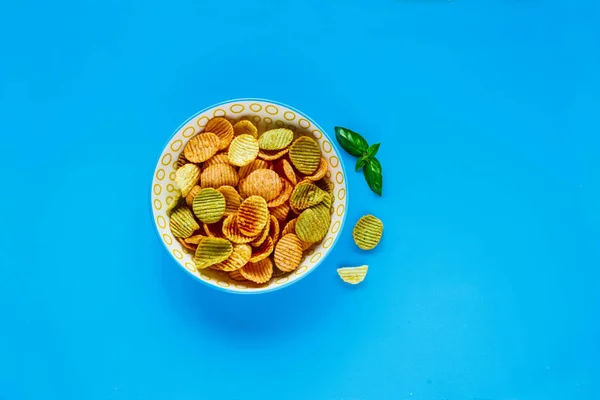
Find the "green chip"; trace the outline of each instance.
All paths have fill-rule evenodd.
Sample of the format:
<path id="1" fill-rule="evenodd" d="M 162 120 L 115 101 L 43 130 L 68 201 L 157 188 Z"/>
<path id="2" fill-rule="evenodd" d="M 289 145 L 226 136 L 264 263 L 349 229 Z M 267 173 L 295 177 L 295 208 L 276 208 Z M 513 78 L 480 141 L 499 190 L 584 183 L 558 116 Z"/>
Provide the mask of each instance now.
<path id="1" fill-rule="evenodd" d="M 291 130 L 283 128 L 269 130 L 263 133 L 258 140 L 258 144 L 260 149 L 265 150 L 281 150 L 285 148 L 290 145 L 294 138 L 294 134 Z"/>
<path id="2" fill-rule="evenodd" d="M 205 188 L 200 191 L 193 200 L 193 209 L 194 213 L 198 218 L 201 221 L 208 224 L 217 222 L 221 219 L 225 212 L 226 206 L 225 198 L 221 192 L 213 188 Z"/>
<path id="3" fill-rule="evenodd" d="M 321 151 L 317 142 L 313 139 L 307 136 L 303 136 L 299 138 L 290 146 L 289 153 L 290 160 L 296 169 L 301 173 L 305 175 L 312 175 L 317 169 L 321 161 Z"/>
<path id="4" fill-rule="evenodd" d="M 297 219 L 295 230 L 296 234 L 300 240 L 310 243 L 314 243 L 318 242 L 324 238 L 328 231 L 331 223 L 331 216 L 329 212 L 329 208 L 322 203 L 318 205 L 307 209 L 302 212 Z"/>
<path id="5" fill-rule="evenodd" d="M 302 182 L 296 186 L 290 196 L 290 206 L 295 210 L 303 210 L 318 204 L 325 200 L 326 197 L 330 197 L 328 193 L 319 188 L 318 186 L 311 182 Z"/>
<path id="6" fill-rule="evenodd" d="M 381 220 L 372 215 L 365 215 L 358 220 L 353 230 L 353 238 L 358 247 L 364 250 L 371 250 L 377 246 L 382 236 L 383 228 L 383 224 Z"/>
<path id="7" fill-rule="evenodd" d="M 171 216 L 172 213 L 177 207 L 185 202 L 185 198 L 183 197 L 182 197 L 181 193 L 178 189 L 173 199 L 169 202 L 168 201 L 166 212 L 167 216 Z"/>
<path id="8" fill-rule="evenodd" d="M 176 208 L 172 213 L 170 219 L 170 229 L 174 236 L 182 238 L 187 238 L 191 236 L 199 227 L 198 223 L 197 223 L 191 210 L 187 206 L 183 205 Z"/>
<path id="9" fill-rule="evenodd" d="M 226 239 L 210 237 L 206 237 L 199 242 L 194 259 L 197 268 L 202 269 L 223 262 L 229 258 L 233 251 L 233 247 L 230 241 Z"/>

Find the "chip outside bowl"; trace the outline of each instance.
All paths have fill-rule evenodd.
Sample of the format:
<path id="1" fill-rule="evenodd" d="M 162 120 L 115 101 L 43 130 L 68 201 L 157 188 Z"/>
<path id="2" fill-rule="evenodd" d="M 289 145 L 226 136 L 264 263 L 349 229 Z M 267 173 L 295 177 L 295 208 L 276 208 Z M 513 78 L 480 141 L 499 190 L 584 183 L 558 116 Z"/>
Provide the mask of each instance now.
<path id="1" fill-rule="evenodd" d="M 168 252 L 186 272 L 209 286 L 228 292 L 244 294 L 253 294 L 264 293 L 283 288 L 297 282 L 314 270 L 323 262 L 329 253 L 333 249 L 342 230 L 346 215 L 347 205 L 347 189 L 344 169 L 336 146 L 322 128 L 309 117 L 297 109 L 275 101 L 249 98 L 226 101 L 209 107 L 192 116 L 178 128 L 164 147 L 157 162 L 152 181 L 150 204 L 154 223 L 159 238 Z M 278 278 L 274 278 L 267 284 L 260 286 L 251 286 L 232 280 L 225 272 L 208 269 L 197 271 L 194 264 L 192 253 L 181 245 L 172 234 L 169 228 L 169 218 L 166 214 L 167 202 L 173 198 L 177 187 L 174 180 L 177 160 L 185 145 L 193 136 L 203 131 L 209 119 L 220 116 L 236 121 L 244 117 L 251 119 L 261 133 L 266 130 L 281 127 L 289 128 L 312 137 L 317 141 L 329 165 L 327 176 L 330 181 L 334 183 L 332 211 L 332 221 L 328 232 L 323 240 L 305 253 L 299 267 L 291 274 Z"/>

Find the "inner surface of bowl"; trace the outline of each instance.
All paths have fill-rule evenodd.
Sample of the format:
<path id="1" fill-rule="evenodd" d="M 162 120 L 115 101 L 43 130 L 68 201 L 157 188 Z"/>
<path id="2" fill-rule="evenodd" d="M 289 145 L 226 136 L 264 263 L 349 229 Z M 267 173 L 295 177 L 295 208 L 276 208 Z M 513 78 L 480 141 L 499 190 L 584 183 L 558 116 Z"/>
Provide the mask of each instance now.
<path id="1" fill-rule="evenodd" d="M 299 280 L 317 267 L 332 248 L 342 228 L 346 213 L 347 190 L 345 176 L 339 155 L 329 139 L 318 125 L 307 116 L 292 108 L 275 102 L 255 99 L 244 99 L 222 103 L 200 112 L 192 117 L 181 126 L 169 141 L 163 150 L 154 172 L 151 195 L 151 204 L 155 225 L 160 238 L 169 252 L 188 273 L 208 284 L 228 291 L 246 293 L 264 292 L 283 287 Z M 323 156 L 328 162 L 328 171 L 326 177 L 333 185 L 333 201 L 331 209 L 332 218 L 329 230 L 324 239 L 305 252 L 299 267 L 294 271 L 283 276 L 272 279 L 264 285 L 254 286 L 232 280 L 226 272 L 209 269 L 196 270 L 193 258 L 193 252 L 185 248 L 172 234 L 169 227 L 169 218 L 166 214 L 167 205 L 173 198 L 177 190 L 175 175 L 177 160 L 188 140 L 197 134 L 203 132 L 208 121 L 215 117 L 224 117 L 234 123 L 242 119 L 249 119 L 256 125 L 260 134 L 266 130 L 283 127 L 293 130 L 297 136 L 306 135 L 313 137 L 319 145 Z"/>

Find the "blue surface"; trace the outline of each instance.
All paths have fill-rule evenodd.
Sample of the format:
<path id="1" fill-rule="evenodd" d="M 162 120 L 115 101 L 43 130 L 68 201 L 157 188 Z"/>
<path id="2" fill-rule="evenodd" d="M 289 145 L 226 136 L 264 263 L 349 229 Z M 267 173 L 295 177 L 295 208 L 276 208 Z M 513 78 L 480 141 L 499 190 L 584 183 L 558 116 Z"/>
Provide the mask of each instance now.
<path id="1" fill-rule="evenodd" d="M 600 7 L 595 1 L 329 1 L 315 0 L 266 2 L 232 1 L 159 3 L 155 1 L 7 1 L 0 4 L 0 137 L 2 185 L 0 247 L 0 399 L 247 399 L 428 400 L 597 399 L 600 373 Z M 148 187 L 158 152 L 175 127 L 196 111 L 220 100 L 248 96 L 274 99 L 304 110 L 330 132 L 336 124 L 362 132 L 370 142 L 383 141 L 380 154 L 385 175 L 383 199 L 370 194 L 360 174 L 349 173 L 351 204 L 344 235 L 325 264 L 297 285 L 262 296 L 237 296 L 210 289 L 181 272 L 158 242 L 148 215 Z M 374 252 L 362 254 L 353 247 L 350 231 L 354 221 L 366 211 L 380 216 L 386 224 L 384 240 Z M 359 287 L 345 287 L 334 273 L 338 265 L 369 263 L 368 279 Z M 350 171 L 353 159 L 343 158 Z"/>

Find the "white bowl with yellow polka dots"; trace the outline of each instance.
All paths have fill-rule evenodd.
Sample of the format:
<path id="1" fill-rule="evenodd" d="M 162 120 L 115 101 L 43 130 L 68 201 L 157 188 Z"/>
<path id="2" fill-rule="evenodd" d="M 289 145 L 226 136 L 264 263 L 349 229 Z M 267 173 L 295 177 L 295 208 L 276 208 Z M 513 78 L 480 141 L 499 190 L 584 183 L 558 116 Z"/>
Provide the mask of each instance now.
<path id="1" fill-rule="evenodd" d="M 191 117 L 177 129 L 164 148 L 158 160 L 154 173 L 151 191 L 151 205 L 154 223 L 160 239 L 169 253 L 181 267 L 191 275 L 206 284 L 225 291 L 240 293 L 262 293 L 282 288 L 297 282 L 320 265 L 334 246 L 342 230 L 346 214 L 347 202 L 347 189 L 344 169 L 337 149 L 333 141 L 318 124 L 301 112 L 289 106 L 273 101 L 261 99 L 238 99 L 217 104 L 201 111 Z M 232 281 L 225 272 L 206 269 L 198 271 L 195 267 L 192 253 L 186 250 L 172 234 L 169 228 L 169 218 L 166 214 L 167 203 L 173 198 L 176 190 L 175 179 L 176 162 L 185 145 L 190 138 L 203 131 L 209 119 L 219 116 L 235 121 L 247 116 L 257 125 L 259 132 L 278 127 L 287 127 L 299 134 L 309 135 L 317 141 L 330 167 L 326 176 L 334 185 L 333 195 L 332 220 L 329 231 L 324 239 L 306 252 L 299 267 L 293 273 L 274 279 L 260 287 L 250 287 L 241 282 Z"/>

